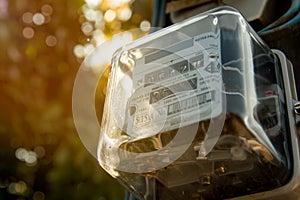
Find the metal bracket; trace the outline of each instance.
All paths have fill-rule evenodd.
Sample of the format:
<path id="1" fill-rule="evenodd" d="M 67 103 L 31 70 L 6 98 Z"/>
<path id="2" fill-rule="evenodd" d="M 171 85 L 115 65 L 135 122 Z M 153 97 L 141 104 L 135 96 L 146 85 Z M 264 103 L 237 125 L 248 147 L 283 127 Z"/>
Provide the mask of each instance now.
<path id="1" fill-rule="evenodd" d="M 296 119 L 296 123 L 297 125 L 300 121 L 300 101 L 296 101 L 294 104 L 293 108 L 294 110 L 295 116 L 296 114 L 295 121 Z"/>

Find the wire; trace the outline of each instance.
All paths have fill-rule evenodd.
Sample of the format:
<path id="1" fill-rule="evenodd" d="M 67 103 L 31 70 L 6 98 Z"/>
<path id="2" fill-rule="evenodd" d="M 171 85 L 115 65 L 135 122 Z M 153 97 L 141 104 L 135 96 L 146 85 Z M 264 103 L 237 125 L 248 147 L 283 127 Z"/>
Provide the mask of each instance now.
<path id="1" fill-rule="evenodd" d="M 153 5 L 152 16 L 151 23 L 152 27 L 164 27 L 166 23 L 166 15 L 165 10 L 166 12 L 166 6 L 167 0 L 153 0 Z"/>
<path id="2" fill-rule="evenodd" d="M 160 9 L 160 0 L 153 0 L 153 4 L 152 15 L 151 23 L 152 27 L 157 27 L 158 25 L 158 21 Z"/>
<path id="3" fill-rule="evenodd" d="M 158 27 L 164 27 L 166 23 L 166 12 L 165 14 L 166 8 L 167 0 L 161 0 L 160 5 L 161 5 L 160 10 L 158 23 Z"/>

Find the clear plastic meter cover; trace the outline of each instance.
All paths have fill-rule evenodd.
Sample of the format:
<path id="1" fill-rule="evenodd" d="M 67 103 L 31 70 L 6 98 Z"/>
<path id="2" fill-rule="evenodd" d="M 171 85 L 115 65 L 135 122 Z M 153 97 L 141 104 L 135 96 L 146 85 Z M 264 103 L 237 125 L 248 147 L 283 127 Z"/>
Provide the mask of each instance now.
<path id="1" fill-rule="evenodd" d="M 289 114 L 280 60 L 261 40 L 238 12 L 230 8 L 224 7 L 196 16 L 183 22 L 155 32 L 129 44 L 116 51 L 113 58 L 103 115 L 98 150 L 99 163 L 106 171 L 121 182 L 140 199 L 218 199 L 231 198 L 273 190 L 287 185 L 293 177 L 295 162 L 293 155 L 293 139 L 290 133 Z"/>

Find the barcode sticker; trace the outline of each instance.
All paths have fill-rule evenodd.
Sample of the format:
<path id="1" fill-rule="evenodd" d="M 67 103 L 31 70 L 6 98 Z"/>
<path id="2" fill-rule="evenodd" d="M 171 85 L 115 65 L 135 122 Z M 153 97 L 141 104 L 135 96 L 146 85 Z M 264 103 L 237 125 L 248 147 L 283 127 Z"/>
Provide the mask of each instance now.
<path id="1" fill-rule="evenodd" d="M 197 107 L 205 103 L 207 103 L 213 101 L 214 92 L 213 91 L 211 92 L 206 92 L 202 94 L 197 95 L 181 101 L 182 102 L 176 102 L 172 104 L 168 105 L 167 114 L 170 115 L 186 110 Z"/>
<path id="2" fill-rule="evenodd" d="M 128 134 L 135 136 L 147 137 L 162 132 L 175 129 L 215 117 L 221 114 L 222 110 L 222 79 L 220 41 L 220 33 L 205 33 L 161 50 L 153 51 L 147 55 L 136 61 L 136 65 L 133 71 L 133 92 L 128 105 L 128 109 L 135 112 L 128 112 L 127 129 Z"/>

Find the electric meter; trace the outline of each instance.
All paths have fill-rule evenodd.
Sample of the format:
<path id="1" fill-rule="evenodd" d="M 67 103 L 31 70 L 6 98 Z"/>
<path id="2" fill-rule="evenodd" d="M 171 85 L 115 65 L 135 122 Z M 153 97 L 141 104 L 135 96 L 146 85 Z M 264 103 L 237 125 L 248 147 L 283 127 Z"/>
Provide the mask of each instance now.
<path id="1" fill-rule="evenodd" d="M 267 198 L 289 192 L 297 186 L 299 178 L 299 151 L 293 107 L 296 100 L 296 94 L 291 64 L 279 50 L 270 50 L 248 24 L 239 12 L 229 7 L 219 7 L 143 37 L 117 50 L 113 56 L 102 120 L 98 149 L 98 159 L 101 166 L 112 176 L 116 178 L 139 199 L 229 199 L 233 198 L 252 199 Z"/>

